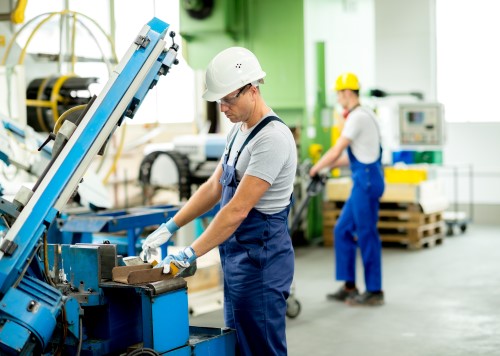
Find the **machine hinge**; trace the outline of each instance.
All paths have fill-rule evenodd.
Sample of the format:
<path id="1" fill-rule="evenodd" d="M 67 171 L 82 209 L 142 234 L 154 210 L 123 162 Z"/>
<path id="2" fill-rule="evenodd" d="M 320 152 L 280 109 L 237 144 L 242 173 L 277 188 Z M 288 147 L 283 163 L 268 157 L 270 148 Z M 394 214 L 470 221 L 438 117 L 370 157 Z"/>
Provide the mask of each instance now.
<path id="1" fill-rule="evenodd" d="M 143 48 L 146 48 L 150 42 L 150 39 L 146 36 L 138 35 L 134 42 L 137 45 Z"/>
<path id="2" fill-rule="evenodd" d="M 17 248 L 19 246 L 14 242 L 6 239 L 5 238 L 1 244 L 0 248 L 0 252 L 1 250 L 5 255 L 9 256 L 12 255 Z"/>

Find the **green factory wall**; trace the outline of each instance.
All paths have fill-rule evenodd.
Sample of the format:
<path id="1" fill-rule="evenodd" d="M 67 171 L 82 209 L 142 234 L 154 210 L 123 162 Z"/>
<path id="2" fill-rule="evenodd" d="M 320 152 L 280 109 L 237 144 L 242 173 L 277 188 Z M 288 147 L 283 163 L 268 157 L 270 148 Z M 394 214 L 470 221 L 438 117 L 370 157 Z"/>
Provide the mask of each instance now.
<path id="1" fill-rule="evenodd" d="M 242 45 L 253 51 L 258 57 L 263 68 L 267 73 L 265 84 L 262 88 L 266 101 L 285 121 L 289 126 L 294 127 L 302 126 L 305 114 L 305 81 L 303 0 L 290 0 L 285 3 L 278 0 L 214 0 L 214 6 L 211 15 L 205 19 L 201 20 L 189 16 L 181 0 L 181 10 L 180 14 L 181 34 L 184 39 L 183 54 L 192 68 L 204 70 L 212 57 L 222 49 L 235 45 Z"/>
<path id="2" fill-rule="evenodd" d="M 290 0 L 286 2 L 275 0 L 252 0 L 249 7 L 249 20 L 248 45 L 258 55 L 264 69 L 268 74 L 264 88 L 266 101 L 286 121 L 289 126 L 301 126 L 304 120 L 305 110 L 305 73 L 304 50 L 304 23 L 303 0 Z"/>
<path id="3" fill-rule="evenodd" d="M 186 8 L 186 4 L 193 3 L 205 4 L 205 1 L 191 2 L 180 0 L 180 32 L 184 41 L 182 48 L 183 54 L 190 66 L 194 69 L 205 70 L 208 63 L 216 54 L 225 48 L 240 44 L 244 37 L 247 25 L 246 14 L 246 10 L 248 5 L 247 0 L 240 1 L 236 0 L 213 0 L 213 6 L 208 16 L 202 19 L 197 18 L 191 15 Z"/>

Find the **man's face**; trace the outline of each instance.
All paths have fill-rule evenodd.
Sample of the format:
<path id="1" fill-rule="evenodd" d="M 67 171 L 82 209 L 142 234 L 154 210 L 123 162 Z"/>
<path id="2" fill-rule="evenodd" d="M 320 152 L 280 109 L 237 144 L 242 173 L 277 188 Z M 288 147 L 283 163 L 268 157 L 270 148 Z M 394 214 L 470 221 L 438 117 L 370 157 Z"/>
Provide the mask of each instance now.
<path id="1" fill-rule="evenodd" d="M 230 121 L 234 123 L 248 120 L 249 114 L 249 95 L 245 95 L 253 90 L 252 84 L 248 84 L 232 92 L 221 99 L 217 101 L 220 105 L 220 110 L 228 117 Z"/>
<path id="2" fill-rule="evenodd" d="M 348 100 L 348 90 L 339 90 L 341 91 L 337 91 L 337 101 L 344 109 L 347 108 Z"/>

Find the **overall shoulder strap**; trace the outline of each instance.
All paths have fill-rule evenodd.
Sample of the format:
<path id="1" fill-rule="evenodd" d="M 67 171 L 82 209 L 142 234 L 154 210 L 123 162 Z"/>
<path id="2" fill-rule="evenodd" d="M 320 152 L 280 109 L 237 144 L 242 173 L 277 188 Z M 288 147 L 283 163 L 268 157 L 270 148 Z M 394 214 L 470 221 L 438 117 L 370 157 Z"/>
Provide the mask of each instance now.
<path id="1" fill-rule="evenodd" d="M 236 162 L 239 157 L 240 154 L 248 143 L 269 123 L 272 121 L 278 121 L 284 124 L 284 122 L 279 118 L 275 116 L 268 116 L 259 123 L 252 131 L 242 145 L 237 154 L 236 160 Z"/>

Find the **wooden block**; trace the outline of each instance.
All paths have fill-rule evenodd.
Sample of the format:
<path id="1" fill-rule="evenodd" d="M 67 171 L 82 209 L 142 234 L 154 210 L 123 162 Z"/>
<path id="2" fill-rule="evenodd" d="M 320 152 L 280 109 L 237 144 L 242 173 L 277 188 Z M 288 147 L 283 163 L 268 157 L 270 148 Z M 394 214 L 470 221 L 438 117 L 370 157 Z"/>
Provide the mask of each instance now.
<path id="1" fill-rule="evenodd" d="M 142 264 L 144 265 L 122 266 L 114 267 L 112 270 L 112 281 L 128 284 L 137 284 L 153 282 L 174 278 L 172 274 L 163 274 L 163 268 L 153 268 L 151 264 Z"/>

